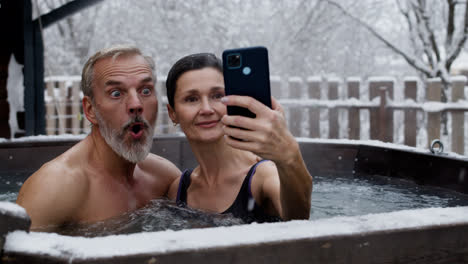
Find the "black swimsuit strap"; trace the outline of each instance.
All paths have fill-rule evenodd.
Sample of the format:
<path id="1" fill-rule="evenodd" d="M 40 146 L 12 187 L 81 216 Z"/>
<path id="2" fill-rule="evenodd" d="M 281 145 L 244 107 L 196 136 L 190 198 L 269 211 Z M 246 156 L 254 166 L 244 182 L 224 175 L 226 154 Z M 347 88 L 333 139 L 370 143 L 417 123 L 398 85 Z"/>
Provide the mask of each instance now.
<path id="1" fill-rule="evenodd" d="M 231 213 L 247 211 L 249 208 L 251 209 L 257 205 L 253 197 L 251 190 L 251 182 L 254 174 L 255 174 L 257 166 L 261 163 L 268 160 L 261 160 L 252 166 L 249 170 L 244 180 L 236 198 L 230 207 L 222 213 Z"/>
<path id="2" fill-rule="evenodd" d="M 177 195 L 176 202 L 178 205 L 186 205 L 187 203 L 187 190 L 190 185 L 191 181 L 191 179 L 190 177 L 193 170 L 194 169 L 186 169 L 182 174 L 179 183 Z"/>

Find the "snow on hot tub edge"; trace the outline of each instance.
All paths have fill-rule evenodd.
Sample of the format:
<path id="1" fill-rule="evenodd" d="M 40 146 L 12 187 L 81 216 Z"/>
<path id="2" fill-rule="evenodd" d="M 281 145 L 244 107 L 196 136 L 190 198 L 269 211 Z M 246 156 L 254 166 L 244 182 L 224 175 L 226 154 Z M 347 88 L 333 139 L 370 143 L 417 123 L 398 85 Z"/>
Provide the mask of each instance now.
<path id="1" fill-rule="evenodd" d="M 47 233 L 16 231 L 9 233 L 6 238 L 4 253 L 17 252 L 29 254 L 42 254 L 64 259 L 81 259 L 98 258 L 142 254 L 153 254 L 241 245 L 246 245 L 278 241 L 288 241 L 307 238 L 315 238 L 333 235 L 348 235 L 366 232 L 413 228 L 422 228 L 437 225 L 468 224 L 468 207 L 454 207 L 450 208 L 431 208 L 399 211 L 389 213 L 373 214 L 351 217 L 337 217 L 312 221 L 302 220 L 274 223 L 242 225 L 238 226 L 197 229 L 190 229 L 178 231 L 169 230 L 157 232 L 141 233 L 91 238 L 64 236 L 52 233 Z"/>

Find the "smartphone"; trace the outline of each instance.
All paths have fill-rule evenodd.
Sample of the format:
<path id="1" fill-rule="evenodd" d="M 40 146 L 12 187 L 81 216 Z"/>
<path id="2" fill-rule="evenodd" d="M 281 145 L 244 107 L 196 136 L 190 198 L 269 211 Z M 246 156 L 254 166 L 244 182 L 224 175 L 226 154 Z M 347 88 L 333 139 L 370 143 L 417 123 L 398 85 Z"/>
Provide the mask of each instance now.
<path id="1" fill-rule="evenodd" d="M 258 46 L 260 47 L 253 47 L 225 50 L 222 55 L 225 90 L 226 95 L 235 95 L 250 96 L 261 102 L 265 105 L 271 108 L 271 97 L 269 73 L 268 53 L 267 48 Z M 243 107 L 229 106 L 227 108 L 228 115 L 240 115 L 248 117 L 255 118 L 255 114 Z"/>

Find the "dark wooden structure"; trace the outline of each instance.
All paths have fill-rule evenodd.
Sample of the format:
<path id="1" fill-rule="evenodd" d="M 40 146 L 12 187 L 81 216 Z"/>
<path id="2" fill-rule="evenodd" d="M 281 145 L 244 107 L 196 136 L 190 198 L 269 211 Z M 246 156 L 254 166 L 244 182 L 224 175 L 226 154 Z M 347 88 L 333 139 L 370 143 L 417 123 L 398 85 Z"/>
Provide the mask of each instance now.
<path id="1" fill-rule="evenodd" d="M 25 135 L 34 135 L 45 134 L 44 80 L 44 52 L 42 30 L 67 16 L 71 15 L 102 0 L 76 0 L 68 3 L 56 9 L 33 20 L 32 13 L 32 5 L 31 0 L 2 0 L 0 10 L 0 34 L 2 38 L 0 49 L 0 137 L 11 138 L 8 121 L 9 119 L 9 106 L 7 100 L 7 94 L 6 81 L 8 77 L 8 65 L 12 53 L 18 62 L 24 65 L 23 71 L 24 79 L 24 105 L 25 111 L 24 115 L 20 115 L 19 122 L 20 128 L 25 128 Z"/>
<path id="2" fill-rule="evenodd" d="M 389 230 L 375 230 L 353 234 L 330 235 L 236 245 L 162 253 L 136 253 L 132 255 L 84 259 L 64 257 L 56 257 L 25 252 L 10 252 L 6 250 L 0 258 L 0 263 L 188 263 L 373 263 L 466 263 L 468 259 L 468 220 L 455 223 L 406 228 L 397 228 Z M 334 176 L 349 176 L 358 175 L 363 176 L 382 175 L 403 178 L 422 184 L 429 184 L 468 193 L 468 183 L 466 176 L 468 161 L 445 156 L 359 144 L 345 144 L 306 142 L 299 142 L 307 166 L 313 175 Z M 31 172 L 38 169 L 43 163 L 57 156 L 78 142 L 78 139 L 47 142 L 10 142 L 0 143 L 0 173 L 8 172 L 12 177 L 11 181 L 24 181 L 15 177 L 15 172 L 23 171 Z M 164 156 L 181 168 L 193 167 L 196 163 L 188 143 L 184 137 L 163 137 L 155 139 L 151 152 Z M 10 216 L 0 212 L 0 226 L 8 227 L 0 230 L 0 238 L 13 229 L 18 230 L 28 230 L 28 219 L 12 220 Z M 41 153 L 33 156 L 29 153 Z"/>
<path id="3" fill-rule="evenodd" d="M 8 67 L 12 53 L 20 64 L 24 64 L 23 37 L 22 30 L 23 32 L 23 5 L 22 1 L 17 1 L 11 0 L 9 1 L 1 1 L 0 14 L 0 34 L 2 41 L 0 41 L 0 137 L 10 138 L 10 133 L 8 119 L 9 121 L 9 105 L 7 101 L 7 89 Z"/>
<path id="4" fill-rule="evenodd" d="M 295 263 L 299 264 L 322 263 L 352 264 L 379 263 L 422 263 L 452 264 L 468 262 L 468 253 L 466 233 L 468 229 L 468 223 L 456 225 L 442 225 L 425 228 L 398 229 L 383 231 L 378 231 L 349 235 L 340 235 L 324 236 L 286 241 L 278 241 L 263 243 L 255 243 L 244 245 L 223 246 L 163 253 L 147 253 L 110 257 L 100 257 L 95 259 L 63 258 L 25 253 L 7 253 L 4 257 L 4 264 L 29 263 L 49 263 L 114 264 L 130 263 L 137 264 L 158 263 L 160 264 L 191 263 L 215 264 L 220 263 Z"/>

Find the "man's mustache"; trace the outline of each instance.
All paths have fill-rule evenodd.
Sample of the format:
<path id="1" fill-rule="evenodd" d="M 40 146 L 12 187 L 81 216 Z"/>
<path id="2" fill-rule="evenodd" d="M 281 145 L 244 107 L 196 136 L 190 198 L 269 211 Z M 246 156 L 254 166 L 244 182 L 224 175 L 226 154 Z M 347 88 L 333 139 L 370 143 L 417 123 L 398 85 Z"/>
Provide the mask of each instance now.
<path id="1" fill-rule="evenodd" d="M 124 131 L 129 129 L 134 123 L 142 123 L 144 129 L 148 129 L 150 125 L 149 126 L 149 122 L 142 117 L 138 116 L 132 118 L 126 122 L 123 126 L 123 129 Z"/>

